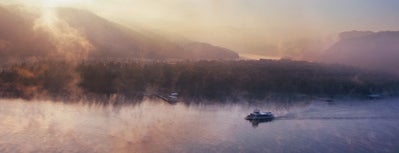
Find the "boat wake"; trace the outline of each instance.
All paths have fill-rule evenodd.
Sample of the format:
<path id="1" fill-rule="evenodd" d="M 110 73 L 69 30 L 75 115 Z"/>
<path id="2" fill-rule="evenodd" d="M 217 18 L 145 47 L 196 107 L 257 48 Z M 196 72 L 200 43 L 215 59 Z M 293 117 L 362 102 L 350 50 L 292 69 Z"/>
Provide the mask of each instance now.
<path id="1" fill-rule="evenodd" d="M 399 117 L 394 117 L 382 116 L 378 116 L 360 117 L 287 117 L 282 116 L 278 117 L 275 117 L 275 120 L 399 120 Z"/>

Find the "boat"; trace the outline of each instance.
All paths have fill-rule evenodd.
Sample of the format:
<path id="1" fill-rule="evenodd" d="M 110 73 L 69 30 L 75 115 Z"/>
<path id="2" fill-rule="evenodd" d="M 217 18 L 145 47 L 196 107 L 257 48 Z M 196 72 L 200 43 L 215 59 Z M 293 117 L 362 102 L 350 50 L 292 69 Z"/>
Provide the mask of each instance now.
<path id="1" fill-rule="evenodd" d="M 256 109 L 255 111 L 254 109 L 254 112 L 249 114 L 249 115 L 245 117 L 246 120 L 255 121 L 270 121 L 274 119 L 274 115 L 270 112 L 262 112 Z"/>
<path id="2" fill-rule="evenodd" d="M 165 96 L 160 94 L 156 94 L 156 96 L 169 103 L 174 103 L 178 102 L 178 95 L 180 95 L 176 92 L 174 92 L 170 93 L 171 94 Z"/>
<path id="3" fill-rule="evenodd" d="M 172 92 L 174 93 L 170 93 L 167 97 L 167 100 L 166 101 L 175 103 L 176 102 L 178 101 L 178 93 L 176 92 Z"/>

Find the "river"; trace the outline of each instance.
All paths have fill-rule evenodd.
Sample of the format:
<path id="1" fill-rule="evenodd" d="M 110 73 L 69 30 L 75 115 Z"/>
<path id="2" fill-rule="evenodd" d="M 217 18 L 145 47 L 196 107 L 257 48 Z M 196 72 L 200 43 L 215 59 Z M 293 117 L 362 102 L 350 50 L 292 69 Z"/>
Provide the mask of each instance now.
<path id="1" fill-rule="evenodd" d="M 8 100 L 3 98 L 0 102 L 0 152 L 25 153 L 25 152 L 112 153 L 136 152 L 141 153 L 210 153 L 214 152 L 221 153 L 241 152 L 246 153 L 321 153 L 334 153 L 338 152 L 355 153 L 373 152 L 378 153 L 390 153 L 399 152 L 399 99 L 356 101 L 345 100 L 334 102 L 310 101 L 283 105 L 276 102 L 252 105 L 246 104 L 193 104 L 189 105 L 181 103 L 171 105 L 160 101 L 146 100 L 138 104 L 118 106 L 82 103 L 69 103 L 46 101 Z M 256 108 L 266 111 L 271 111 L 277 116 L 274 121 L 257 124 L 244 120 L 245 116 Z"/>

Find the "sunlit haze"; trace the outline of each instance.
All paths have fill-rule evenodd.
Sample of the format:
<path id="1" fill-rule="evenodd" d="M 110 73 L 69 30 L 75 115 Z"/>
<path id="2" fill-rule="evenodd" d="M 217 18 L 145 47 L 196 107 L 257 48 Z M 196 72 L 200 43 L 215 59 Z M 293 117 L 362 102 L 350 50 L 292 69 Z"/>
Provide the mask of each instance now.
<path id="1" fill-rule="evenodd" d="M 296 57 L 306 56 L 308 52 L 315 52 L 323 50 L 334 42 L 338 33 L 353 30 L 367 30 L 376 31 L 399 30 L 399 20 L 397 20 L 399 1 L 393 0 L 333 0 L 300 0 L 290 1 L 268 0 L 114 0 L 110 1 L 106 0 L 17 0 L 13 1 L 5 0 L 0 0 L 0 2 L 7 4 L 23 4 L 46 7 L 72 7 L 90 10 L 98 15 L 134 29 L 139 27 L 152 30 L 167 35 L 172 35 L 210 43 L 229 48 L 241 53 L 275 57 L 285 56 Z"/>
<path id="2" fill-rule="evenodd" d="M 0 153 L 54 152 L 61 153 L 133 153 L 230 153 L 234 152 L 255 153 L 399 153 L 399 0 L 0 0 Z"/>

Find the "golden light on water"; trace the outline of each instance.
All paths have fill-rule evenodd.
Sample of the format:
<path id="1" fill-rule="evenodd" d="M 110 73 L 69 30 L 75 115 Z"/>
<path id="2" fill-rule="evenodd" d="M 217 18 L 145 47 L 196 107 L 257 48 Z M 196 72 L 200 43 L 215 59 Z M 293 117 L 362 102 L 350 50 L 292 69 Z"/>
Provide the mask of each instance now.
<path id="1" fill-rule="evenodd" d="M 217 126 L 207 121 L 208 118 L 200 119 L 199 116 L 209 117 L 209 115 L 215 115 L 215 113 L 205 114 L 199 112 L 208 112 L 207 110 L 199 111 L 192 109 L 188 109 L 185 105 L 180 105 L 171 106 L 165 103 L 146 101 L 138 106 L 127 106 L 119 107 L 91 104 L 72 104 L 56 103 L 49 101 L 33 101 L 29 102 L 21 100 L 0 100 L 0 136 L 0 151 L 9 149 L 12 152 L 32 152 L 41 150 L 45 152 L 53 152 L 58 148 L 64 148 L 59 152 L 130 152 L 134 151 L 143 152 L 161 152 L 169 150 L 180 150 L 171 146 L 179 144 L 180 148 L 186 145 L 193 145 L 194 141 L 202 140 L 207 144 L 215 143 L 219 140 L 227 140 L 229 127 L 225 126 Z M 15 145 L 22 145 L 29 144 L 14 150 L 11 146 Z M 2 146 L 1 144 L 6 141 L 11 144 L 8 146 Z M 188 138 L 196 138 L 189 141 Z M 193 117 L 198 117 L 194 121 Z M 210 139 L 214 137 L 219 139 Z"/>
<path id="2" fill-rule="evenodd" d="M 146 100 L 141 103 L 134 105 L 116 106 L 91 103 L 87 102 L 68 104 L 60 102 L 46 101 L 0 100 L 0 152 L 113 152 L 121 153 L 136 152 L 144 153 L 159 152 L 279 152 L 294 152 L 300 148 L 302 152 L 319 152 L 323 150 L 330 152 L 360 152 L 371 149 L 379 152 L 394 145 L 397 139 L 399 123 L 391 118 L 370 119 L 357 117 L 367 117 L 368 111 L 376 112 L 380 116 L 398 117 L 396 111 L 399 106 L 395 101 L 381 101 L 388 106 L 373 103 L 361 104 L 354 102 L 355 107 L 344 104 L 333 106 L 318 102 L 308 105 L 300 105 L 289 108 L 280 108 L 276 105 L 271 104 L 263 106 L 282 118 L 268 123 L 262 123 L 256 128 L 242 118 L 252 109 L 244 105 L 194 105 L 190 106 L 182 104 L 171 105 L 160 101 Z M 376 110 L 387 109 L 382 113 Z"/>

